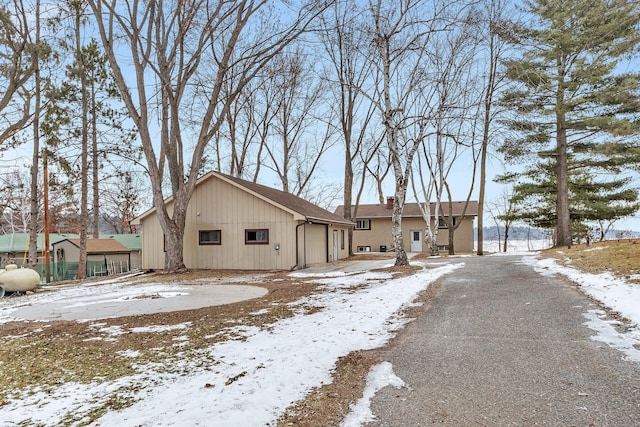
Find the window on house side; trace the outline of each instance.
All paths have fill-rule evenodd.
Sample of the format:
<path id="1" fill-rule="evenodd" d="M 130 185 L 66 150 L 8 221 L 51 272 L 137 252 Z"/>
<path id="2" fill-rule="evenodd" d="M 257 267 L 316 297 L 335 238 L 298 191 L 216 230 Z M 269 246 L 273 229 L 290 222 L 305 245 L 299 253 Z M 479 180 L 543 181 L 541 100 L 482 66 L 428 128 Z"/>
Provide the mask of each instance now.
<path id="1" fill-rule="evenodd" d="M 341 249 L 344 250 L 345 248 L 345 231 L 343 230 L 341 230 Z"/>
<path id="2" fill-rule="evenodd" d="M 356 225 L 355 229 L 358 230 L 370 230 L 371 228 L 371 224 L 369 219 L 357 219 L 356 221 Z"/>
<path id="3" fill-rule="evenodd" d="M 221 245 L 221 230 L 199 230 L 199 245 Z"/>
<path id="4" fill-rule="evenodd" d="M 245 229 L 245 244 L 269 244 L 269 229 Z"/>
<path id="5" fill-rule="evenodd" d="M 439 217 L 438 228 L 440 229 L 444 229 L 448 228 L 448 217 Z M 453 225 L 455 225 L 456 224 L 455 217 L 454 220 Z"/>

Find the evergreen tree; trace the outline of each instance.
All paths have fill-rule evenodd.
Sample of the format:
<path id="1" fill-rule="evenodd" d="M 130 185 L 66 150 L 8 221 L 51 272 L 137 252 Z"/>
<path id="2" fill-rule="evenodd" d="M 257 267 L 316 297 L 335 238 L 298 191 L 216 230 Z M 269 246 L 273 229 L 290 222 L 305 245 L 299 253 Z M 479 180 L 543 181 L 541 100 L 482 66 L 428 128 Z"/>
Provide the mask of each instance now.
<path id="1" fill-rule="evenodd" d="M 569 181 L 568 179 L 570 222 L 574 239 L 585 236 L 594 224 L 599 224 L 601 229 L 603 221 L 611 224 L 620 219 L 632 215 L 640 209 L 637 191 L 628 187 L 631 181 L 630 177 L 620 177 L 606 181 L 584 172 L 569 158 Z M 557 199 L 556 166 L 553 158 L 540 160 L 535 168 L 520 174 L 507 174 L 498 178 L 498 182 L 516 182 L 509 202 L 517 208 L 509 213 L 508 219 L 524 222 L 536 228 L 554 229 L 557 223 Z M 601 240 L 605 237 L 601 234 Z"/>
<path id="2" fill-rule="evenodd" d="M 506 61 L 508 76 L 515 84 L 515 88 L 505 95 L 504 102 L 518 114 L 509 124 L 512 130 L 518 132 L 518 137 L 506 142 L 502 148 L 508 160 L 518 161 L 540 152 L 550 151 L 555 159 L 555 225 L 557 229 L 557 246 L 571 246 L 571 216 L 569 175 L 569 157 L 573 157 L 574 167 L 592 175 L 595 168 L 613 171 L 638 163 L 638 142 L 628 138 L 640 132 L 640 124 L 635 115 L 640 105 L 639 74 L 619 73 L 620 66 L 636 52 L 639 40 L 640 7 L 638 2 L 625 0 L 540 0 L 526 2 L 531 19 L 527 26 L 519 26 L 516 35 L 516 45 L 522 49 L 521 57 Z"/>

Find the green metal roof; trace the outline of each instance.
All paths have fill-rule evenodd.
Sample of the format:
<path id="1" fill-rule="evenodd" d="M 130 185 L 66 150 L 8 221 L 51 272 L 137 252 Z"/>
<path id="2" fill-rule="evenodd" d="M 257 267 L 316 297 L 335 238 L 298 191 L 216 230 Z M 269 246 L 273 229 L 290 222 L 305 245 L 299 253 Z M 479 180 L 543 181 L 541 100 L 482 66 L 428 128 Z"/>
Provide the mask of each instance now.
<path id="1" fill-rule="evenodd" d="M 0 235 L 0 253 L 20 252 L 20 253 L 28 251 L 29 233 L 12 233 L 10 234 Z M 51 233 L 49 237 L 51 245 L 59 241 L 70 238 L 78 238 L 78 234 L 61 234 Z M 39 233 L 37 237 L 37 249 L 39 252 L 43 250 L 44 246 L 44 234 Z"/>
<path id="2" fill-rule="evenodd" d="M 29 233 L 12 233 L 10 234 L 0 235 L 0 253 L 22 253 L 28 251 Z M 126 247 L 131 250 L 142 250 L 142 239 L 140 234 L 106 234 L 99 237 L 105 239 L 114 239 Z M 51 233 L 49 237 L 51 245 L 66 239 L 78 239 L 80 235 L 74 234 L 61 234 Z M 44 233 L 39 233 L 37 237 L 37 248 L 38 252 L 42 252 L 44 245 Z"/>
<path id="3" fill-rule="evenodd" d="M 117 241 L 126 247 L 130 250 L 142 250 L 142 238 L 140 234 L 101 234 L 100 237 L 102 239 L 113 239 Z"/>

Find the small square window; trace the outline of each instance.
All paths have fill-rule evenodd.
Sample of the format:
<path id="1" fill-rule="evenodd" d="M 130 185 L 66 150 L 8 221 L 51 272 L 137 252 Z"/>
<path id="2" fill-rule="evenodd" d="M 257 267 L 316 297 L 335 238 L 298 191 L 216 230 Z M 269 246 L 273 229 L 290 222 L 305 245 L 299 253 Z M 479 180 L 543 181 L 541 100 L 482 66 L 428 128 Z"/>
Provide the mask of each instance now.
<path id="1" fill-rule="evenodd" d="M 438 224 L 438 228 L 441 229 L 445 229 L 449 227 L 449 218 L 447 217 L 439 217 Z M 455 225 L 455 222 L 454 223 Z"/>
<path id="2" fill-rule="evenodd" d="M 269 244 L 269 229 L 245 229 L 245 244 Z"/>
<path id="3" fill-rule="evenodd" d="M 221 230 L 199 230 L 199 245 L 221 245 Z"/>
<path id="4" fill-rule="evenodd" d="M 371 224 L 369 219 L 357 219 L 355 228 L 357 230 L 370 230 L 371 228 Z"/>

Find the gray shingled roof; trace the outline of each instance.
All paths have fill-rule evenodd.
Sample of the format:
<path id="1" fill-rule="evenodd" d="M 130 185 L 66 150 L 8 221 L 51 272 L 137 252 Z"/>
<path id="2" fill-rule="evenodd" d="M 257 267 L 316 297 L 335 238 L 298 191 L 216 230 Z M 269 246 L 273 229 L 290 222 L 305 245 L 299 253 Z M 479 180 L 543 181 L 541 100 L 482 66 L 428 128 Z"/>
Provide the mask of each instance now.
<path id="1" fill-rule="evenodd" d="M 266 186 L 221 173 L 215 172 L 210 173 L 226 180 L 230 181 L 239 187 L 249 190 L 295 212 L 306 217 L 311 220 L 330 223 L 340 223 L 352 225 L 353 224 L 341 216 L 326 210 L 314 204 L 292 194 L 288 193 Z"/>
<path id="2" fill-rule="evenodd" d="M 358 206 L 357 218 L 391 218 L 393 210 L 388 208 L 386 204 L 362 204 Z M 422 217 L 422 214 L 417 203 L 406 203 L 403 210 L 402 217 Z M 452 201 L 453 217 L 461 217 L 466 202 L 461 201 Z M 473 217 L 478 215 L 478 205 L 476 201 L 469 201 L 465 214 L 466 217 Z M 448 216 L 449 208 L 448 202 L 443 202 L 441 208 L 444 216 Z M 343 205 L 337 207 L 334 213 L 342 217 L 344 210 Z M 431 214 L 435 215 L 435 203 L 431 203 Z"/>

